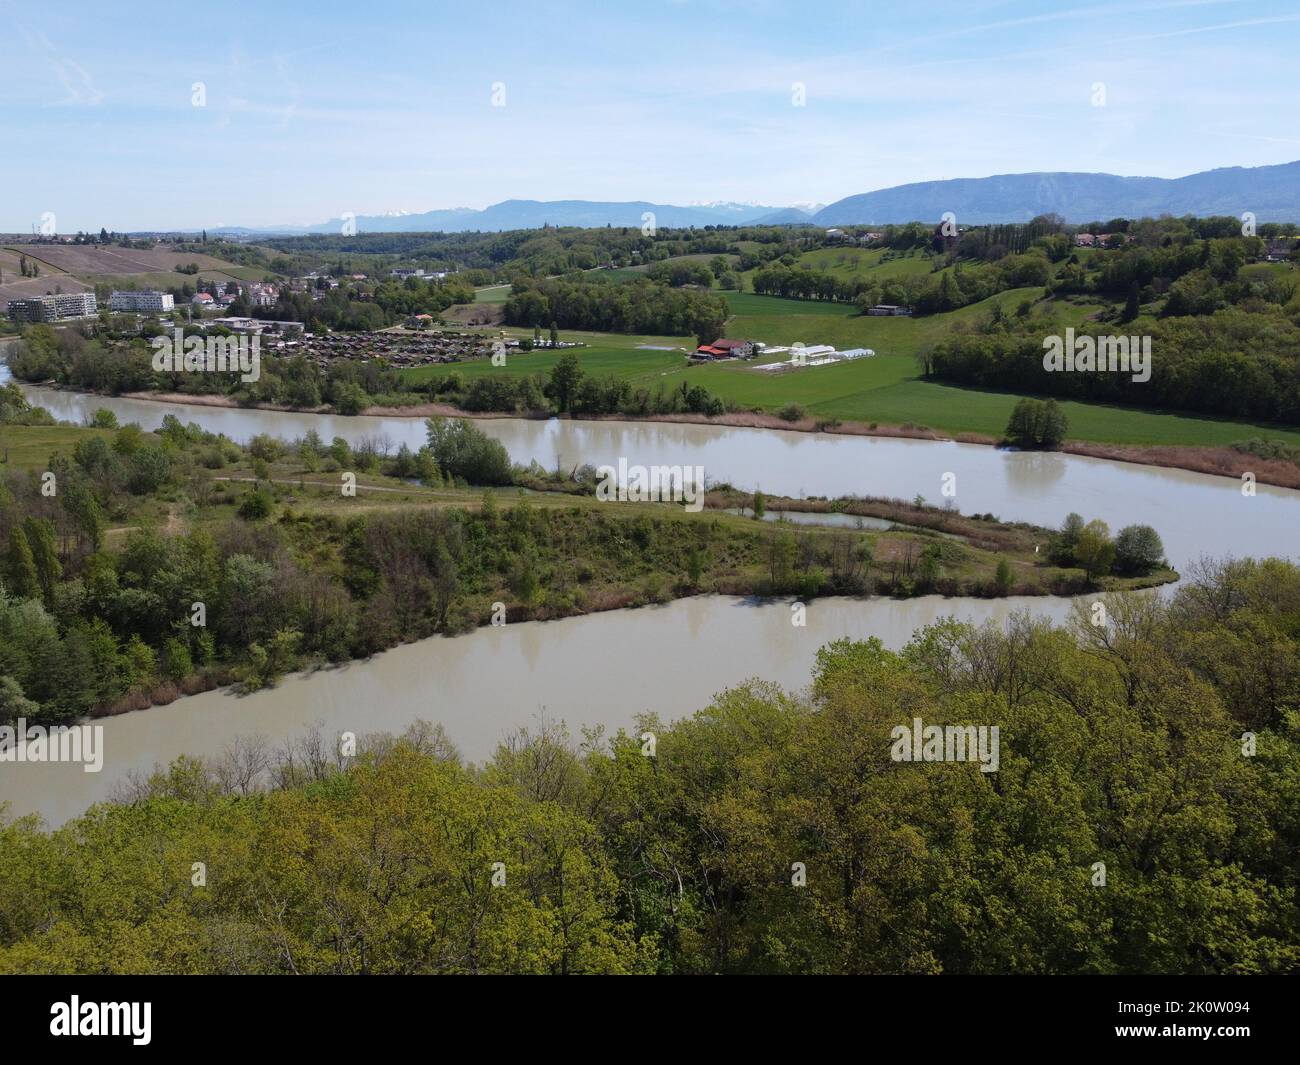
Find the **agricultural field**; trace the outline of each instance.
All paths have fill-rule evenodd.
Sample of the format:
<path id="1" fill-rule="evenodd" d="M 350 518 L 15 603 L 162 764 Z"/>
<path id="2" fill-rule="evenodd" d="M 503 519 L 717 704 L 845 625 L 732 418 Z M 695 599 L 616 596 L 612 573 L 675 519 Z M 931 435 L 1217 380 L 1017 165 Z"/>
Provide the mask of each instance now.
<path id="1" fill-rule="evenodd" d="M 877 353 L 871 358 L 774 374 L 754 370 L 752 362 L 688 365 L 683 353 L 696 345 L 691 337 L 640 337 L 560 331 L 563 340 L 581 340 L 589 346 L 576 349 L 584 371 L 601 376 L 611 373 L 644 387 L 674 386 L 685 380 L 740 406 L 775 413 L 794 403 L 811 417 L 888 425 L 914 424 L 955 436 L 964 432 L 1001 437 L 1019 394 L 970 389 L 921 380 L 915 355 L 959 322 L 980 320 L 998 303 L 1010 315 L 1026 299 L 1039 300 L 1041 288 L 1010 290 L 950 313 L 919 318 L 861 316 L 847 304 L 793 300 L 743 293 L 724 293 L 733 313 L 726 326 L 728 336 L 760 340 L 769 344 L 832 344 L 838 348 L 869 347 Z M 1066 401 L 1061 404 L 1069 420 L 1069 438 L 1104 443 L 1140 445 L 1221 446 L 1256 436 L 1300 445 L 1300 432 L 1224 419 Z M 422 382 L 455 371 L 467 379 L 491 372 L 519 376 L 548 372 L 563 352 L 543 350 L 511 355 L 506 368 L 493 367 L 487 360 L 401 371 L 409 380 Z M 1057 300 L 1052 302 L 1063 326 L 1078 325 L 1101 308 L 1098 304 Z M 507 335 L 531 337 L 531 330 L 506 328 Z"/>
<path id="2" fill-rule="evenodd" d="M 9 251 L 19 249 L 29 257 L 63 272 L 79 275 L 91 274 L 108 276 L 170 272 L 194 262 L 201 270 L 222 271 L 241 269 L 233 264 L 202 254 L 162 249 L 139 250 L 114 246 L 42 244 L 25 246 L 8 246 Z"/>
<path id="3" fill-rule="evenodd" d="M 269 276 L 265 269 L 243 266 L 203 254 L 154 248 L 145 250 L 93 245 L 15 245 L 0 246 L 0 272 L 4 275 L 0 288 L 0 301 L 42 295 L 59 287 L 65 292 L 87 291 L 97 286 L 167 289 L 202 279 L 222 282 L 232 280 L 255 281 Z M 39 266 L 42 274 L 37 279 L 19 278 L 18 267 L 20 255 L 25 255 Z M 199 266 L 199 274 L 180 274 L 176 268 L 192 264 Z"/>
<path id="4" fill-rule="evenodd" d="M 34 297 L 53 292 L 56 288 L 68 293 L 88 291 L 92 286 L 38 259 L 40 276 L 33 278 L 23 278 L 20 273 L 21 256 L 26 253 L 25 249 L 17 250 L 12 247 L 0 247 L 0 313 L 7 301 Z M 28 255 L 29 260 L 35 257 Z"/>

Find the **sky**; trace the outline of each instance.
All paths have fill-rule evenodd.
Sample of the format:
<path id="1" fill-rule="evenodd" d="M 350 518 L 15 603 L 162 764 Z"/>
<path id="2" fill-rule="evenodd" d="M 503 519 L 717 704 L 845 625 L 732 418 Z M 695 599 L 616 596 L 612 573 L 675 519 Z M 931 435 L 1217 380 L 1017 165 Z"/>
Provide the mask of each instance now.
<path id="1" fill-rule="evenodd" d="M 855 3 L 719 0 L 559 2 L 224 2 L 212 4 L 0 0 L 0 231 L 26 232 L 52 214 L 59 232 L 157 230 L 314 223 L 344 216 L 484 206 L 509 198 L 808 204 L 914 181 L 1045 170 L 1173 177 L 1216 167 L 1300 160 L 1300 4 L 1293 0 L 1140 0 L 1094 3 L 1047 0 L 859 0 Z"/>

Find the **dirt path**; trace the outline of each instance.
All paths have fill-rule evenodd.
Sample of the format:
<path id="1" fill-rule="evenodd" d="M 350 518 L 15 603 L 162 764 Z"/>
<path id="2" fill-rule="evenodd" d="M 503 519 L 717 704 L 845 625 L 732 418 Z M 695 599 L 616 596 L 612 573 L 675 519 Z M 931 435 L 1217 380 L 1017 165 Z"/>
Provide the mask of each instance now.
<path id="1" fill-rule="evenodd" d="M 433 491 L 415 487 L 402 489 L 385 486 L 375 486 L 357 483 L 355 489 L 402 494 L 426 495 L 431 497 L 437 495 Z M 318 487 L 333 489 L 342 489 L 342 482 L 323 482 L 292 478 L 272 479 L 270 483 L 289 486 Z M 249 477 L 216 477 L 212 480 L 239 483 L 258 483 L 259 478 Z"/>

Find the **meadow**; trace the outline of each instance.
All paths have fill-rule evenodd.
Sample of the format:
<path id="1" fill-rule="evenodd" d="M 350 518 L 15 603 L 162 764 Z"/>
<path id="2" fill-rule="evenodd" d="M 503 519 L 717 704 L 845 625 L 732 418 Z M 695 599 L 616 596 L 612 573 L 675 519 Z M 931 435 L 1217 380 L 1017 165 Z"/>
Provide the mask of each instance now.
<path id="1" fill-rule="evenodd" d="M 963 388 L 921 380 L 915 355 L 958 323 L 979 321 L 998 304 L 1010 315 L 1026 300 L 1041 300 L 1041 288 L 1009 290 L 951 313 L 919 318 L 862 316 L 850 305 L 724 292 L 733 314 L 727 321 L 727 335 L 761 340 L 771 345 L 832 344 L 838 348 L 869 347 L 877 353 L 871 358 L 774 374 L 758 371 L 745 361 L 690 366 L 683 355 L 696 344 L 691 337 L 633 336 L 561 331 L 561 339 L 587 344 L 576 350 L 584 371 L 600 376 L 612 374 L 643 387 L 677 387 L 684 380 L 741 407 L 773 413 L 796 403 L 811 417 L 872 424 L 922 426 L 954 436 L 964 433 L 1001 437 L 1019 394 Z M 1255 436 L 1300 445 L 1300 431 L 1212 417 L 1065 401 L 1071 439 L 1101 443 L 1137 445 L 1223 446 Z M 549 372 L 564 351 L 541 350 L 510 355 L 506 367 L 493 367 L 487 360 L 401 371 L 408 380 L 419 383 L 454 371 L 469 379 L 489 372 L 520 376 Z M 1101 308 L 1099 304 L 1055 300 L 1052 305 L 1063 325 L 1078 325 Z M 897 269 L 928 259 L 903 256 L 883 265 Z M 506 328 L 507 334 L 531 338 L 531 330 Z M 879 261 L 880 252 L 863 251 L 858 256 Z M 831 259 L 846 253 L 831 250 Z"/>

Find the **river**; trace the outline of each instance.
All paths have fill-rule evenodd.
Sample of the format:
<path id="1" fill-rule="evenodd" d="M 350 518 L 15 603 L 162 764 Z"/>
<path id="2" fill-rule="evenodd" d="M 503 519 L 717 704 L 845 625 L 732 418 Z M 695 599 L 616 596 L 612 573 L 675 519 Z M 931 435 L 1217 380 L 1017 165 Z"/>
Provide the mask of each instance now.
<path id="1" fill-rule="evenodd" d="M 480 761 L 511 730 L 546 716 L 565 720 L 575 733 L 584 725 L 631 728 L 635 714 L 652 710 L 669 719 L 701 708 L 717 692 L 754 675 L 796 688 L 807 684 L 817 648 L 834 638 L 878 636 L 890 647 L 903 645 L 916 628 L 949 613 L 970 621 L 1002 621 L 1017 607 L 1060 620 L 1070 607 L 1062 600 L 820 600 L 809 606 L 806 628 L 792 626 L 789 603 L 756 604 L 725 597 L 703 597 L 655 607 L 542 623 L 524 623 L 408 645 L 340 669 L 288 678 L 273 690 L 246 697 L 214 691 L 158 708 L 102 720 L 106 757 L 104 771 L 92 775 L 73 765 L 0 765 L 0 802 L 10 801 L 13 813 L 38 812 L 55 826 L 109 795 L 116 783 L 182 754 L 217 755 L 238 735 L 260 734 L 276 745 L 318 723 L 325 733 L 399 731 L 417 717 L 443 723 L 466 757 Z M 1295 555 L 1300 519 L 1300 492 L 1260 485 L 1254 497 L 1243 496 L 1237 480 L 1062 454 L 1012 453 L 978 445 L 662 423 L 498 420 L 477 423 L 504 443 L 516 461 L 610 463 L 703 465 L 708 479 L 790 496 L 864 494 L 940 500 L 943 474 L 955 473 L 959 509 L 1055 526 L 1071 510 L 1113 526 L 1147 522 L 1161 531 L 1170 560 L 1182 567 L 1200 556 Z M 424 437 L 419 419 L 329 417 L 115 399 L 27 387 L 29 398 L 60 417 L 80 422 L 98 406 L 152 429 L 169 413 L 242 441 L 261 431 L 292 439 L 315 427 L 323 438 L 381 436 L 418 447 Z"/>
<path id="2" fill-rule="evenodd" d="M 955 503 L 963 513 L 988 513 L 1056 528 L 1070 511 L 1106 521 L 1115 530 L 1130 523 L 1152 524 L 1162 535 L 1170 560 L 1180 566 L 1205 554 L 1263 555 L 1293 552 L 1300 523 L 1300 492 L 1260 484 L 1254 497 L 1243 496 L 1238 480 L 1185 471 L 1056 453 L 1006 451 L 975 444 L 673 423 L 507 419 L 482 419 L 476 424 L 504 444 L 515 462 L 570 467 L 581 462 L 616 465 L 621 456 L 631 465 L 701 465 L 708 480 L 790 497 L 870 495 L 941 502 L 945 474 L 955 474 Z M 355 444 L 367 436 L 417 448 L 426 440 L 423 419 L 392 417 L 342 417 L 111 398 L 26 386 L 27 397 L 62 419 L 81 423 L 98 407 L 111 409 L 122 423 L 134 421 L 146 429 L 157 429 L 167 413 L 243 442 L 260 432 L 291 440 L 314 428 L 326 442 L 337 435 Z"/>

